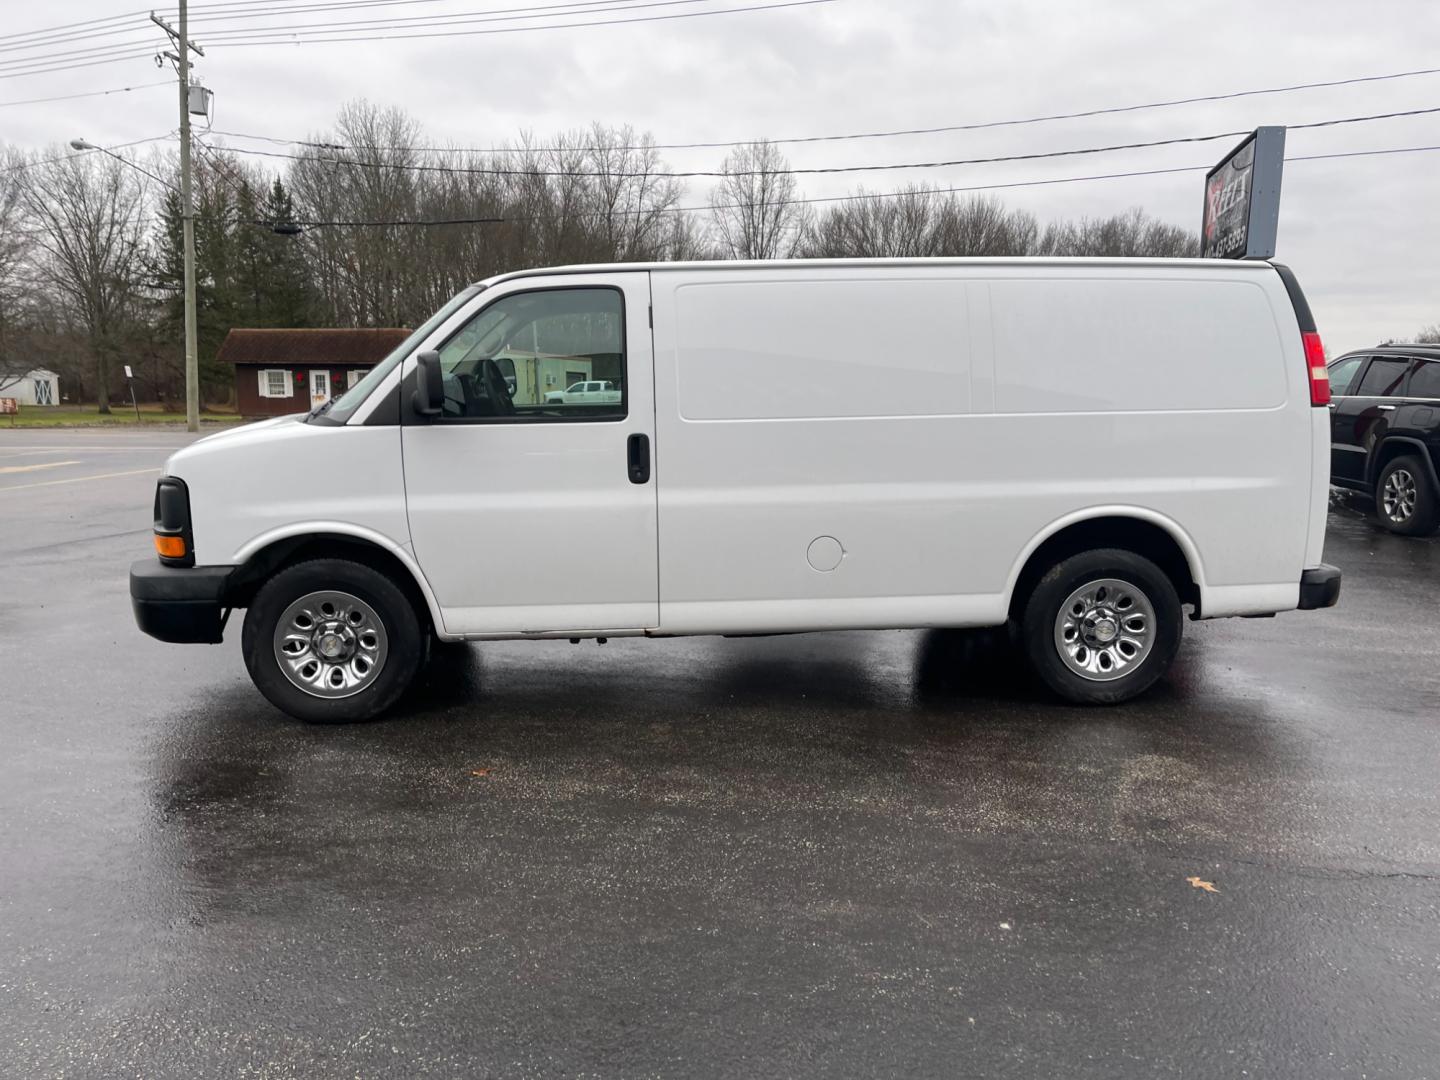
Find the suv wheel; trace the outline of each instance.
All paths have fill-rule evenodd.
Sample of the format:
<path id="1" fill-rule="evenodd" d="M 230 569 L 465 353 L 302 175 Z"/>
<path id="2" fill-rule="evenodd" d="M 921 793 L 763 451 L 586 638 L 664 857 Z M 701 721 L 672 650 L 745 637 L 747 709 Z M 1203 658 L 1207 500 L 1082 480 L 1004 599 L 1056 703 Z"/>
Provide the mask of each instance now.
<path id="1" fill-rule="evenodd" d="M 340 559 L 322 559 L 301 563 L 281 571 L 260 588 L 247 612 L 242 633 L 242 652 L 253 682 L 270 702 L 297 719 L 319 723 L 344 723 L 372 718 L 391 706 L 410 684 L 424 655 L 425 641 L 419 619 L 407 597 L 389 578 L 368 566 Z"/>
<path id="2" fill-rule="evenodd" d="M 1038 675 L 1061 697 L 1079 704 L 1115 704 L 1143 693 L 1165 674 L 1173 660 L 1182 637 L 1183 611 L 1177 592 L 1166 574 L 1150 560 L 1122 549 L 1104 549 L 1077 554 L 1057 564 L 1040 580 L 1026 603 L 1021 622 L 1021 636 L 1027 658 Z"/>
<path id="3" fill-rule="evenodd" d="M 1423 461 L 1411 454 L 1394 458 L 1382 470 L 1377 480 L 1375 492 L 1376 511 L 1380 522 L 1389 530 L 1402 535 L 1423 536 L 1434 532 L 1440 521 L 1440 504 Z"/>

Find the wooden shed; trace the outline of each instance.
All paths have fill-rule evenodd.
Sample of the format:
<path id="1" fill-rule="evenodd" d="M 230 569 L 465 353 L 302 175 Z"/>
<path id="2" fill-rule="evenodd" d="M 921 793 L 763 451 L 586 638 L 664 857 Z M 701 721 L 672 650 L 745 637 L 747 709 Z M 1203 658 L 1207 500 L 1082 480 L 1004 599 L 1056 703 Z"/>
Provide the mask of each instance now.
<path id="1" fill-rule="evenodd" d="M 306 329 L 235 329 L 230 330 L 218 353 L 217 360 L 234 365 L 237 409 L 244 417 L 260 417 L 307 411 L 343 393 L 406 339 L 411 331 L 401 328 L 351 329 L 326 328 Z"/>

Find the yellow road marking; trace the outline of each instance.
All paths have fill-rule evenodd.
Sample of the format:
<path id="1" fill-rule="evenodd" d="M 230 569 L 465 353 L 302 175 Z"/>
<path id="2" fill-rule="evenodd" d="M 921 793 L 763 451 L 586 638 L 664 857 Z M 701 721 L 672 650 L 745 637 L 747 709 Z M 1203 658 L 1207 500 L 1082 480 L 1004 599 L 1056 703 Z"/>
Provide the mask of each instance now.
<path id="1" fill-rule="evenodd" d="M 81 464 L 79 460 L 51 462 L 14 466 L 0 466 L 0 475 L 27 472 L 43 469 L 63 466 Z"/>
<path id="2" fill-rule="evenodd" d="M 16 485 L 0 486 L 0 492 L 10 491 L 86 481 L 121 477 L 161 472 L 162 468 L 141 469 L 104 474 L 93 475 L 33 483 Z"/>

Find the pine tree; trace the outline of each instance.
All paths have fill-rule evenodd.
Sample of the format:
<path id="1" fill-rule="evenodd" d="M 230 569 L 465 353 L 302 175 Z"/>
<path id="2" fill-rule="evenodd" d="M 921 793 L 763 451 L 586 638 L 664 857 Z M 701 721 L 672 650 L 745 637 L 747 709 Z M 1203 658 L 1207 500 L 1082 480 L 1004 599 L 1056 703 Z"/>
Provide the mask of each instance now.
<path id="1" fill-rule="evenodd" d="M 280 235 L 272 230 L 275 226 L 295 223 L 296 212 L 293 200 L 280 179 L 276 177 L 266 197 L 261 215 L 272 226 L 263 246 L 265 279 L 267 288 L 265 310 L 268 321 L 266 325 L 299 327 L 310 326 L 315 308 L 315 297 L 301 246 L 304 242 L 303 237 Z"/>
<path id="2" fill-rule="evenodd" d="M 216 360 L 216 354 L 230 328 L 236 324 L 237 297 L 234 276 L 235 201 L 220 185 L 213 185 L 196 199 L 194 232 L 195 236 L 197 345 L 202 397 L 228 396 L 233 382 L 231 370 Z M 179 196 L 173 191 L 166 195 L 160 207 L 156 254 L 152 265 L 153 285 L 163 293 L 161 324 L 166 336 L 177 344 L 177 361 L 183 356 L 184 324 L 184 292 L 182 222 Z"/>

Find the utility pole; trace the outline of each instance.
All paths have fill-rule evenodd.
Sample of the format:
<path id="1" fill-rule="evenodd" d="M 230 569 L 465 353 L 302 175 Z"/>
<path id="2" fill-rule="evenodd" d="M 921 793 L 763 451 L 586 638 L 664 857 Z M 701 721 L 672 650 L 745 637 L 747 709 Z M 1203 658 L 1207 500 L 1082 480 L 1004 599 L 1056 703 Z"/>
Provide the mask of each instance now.
<path id="1" fill-rule="evenodd" d="M 178 0 L 178 30 L 172 27 L 163 19 L 151 12 L 150 19 L 164 30 L 175 45 L 176 51 L 163 54 L 175 61 L 179 81 L 181 196 L 184 278 L 184 320 L 185 378 L 187 431 L 199 431 L 199 389 L 193 204 L 191 171 L 190 72 L 189 54 L 192 50 L 203 57 L 205 51 L 188 39 L 188 19 L 187 0 Z"/>

